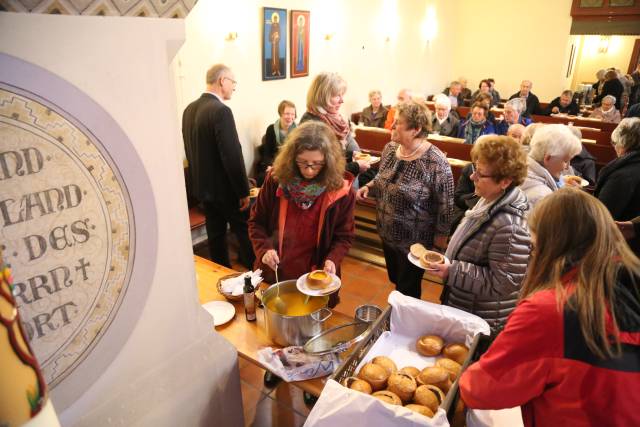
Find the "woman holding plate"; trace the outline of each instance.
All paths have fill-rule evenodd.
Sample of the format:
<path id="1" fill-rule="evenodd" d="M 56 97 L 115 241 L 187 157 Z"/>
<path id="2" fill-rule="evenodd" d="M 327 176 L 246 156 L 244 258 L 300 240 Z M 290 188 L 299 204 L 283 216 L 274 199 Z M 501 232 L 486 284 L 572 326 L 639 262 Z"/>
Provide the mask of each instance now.
<path id="1" fill-rule="evenodd" d="M 471 177 L 475 186 L 475 192 L 480 198 L 473 208 L 468 210 L 450 240 L 445 256 L 452 261 L 429 265 L 436 270 L 432 274 L 444 279 L 445 285 L 441 303 L 478 315 L 488 322 L 494 336 L 502 329 L 509 314 L 514 310 L 525 274 L 531 247 L 531 241 L 525 217 L 528 207 L 526 196 L 518 186 L 524 181 L 527 173 L 527 157 L 520 144 L 510 137 L 493 135 L 487 135 L 479 138 L 471 151 L 473 170 Z"/>
<path id="2" fill-rule="evenodd" d="M 341 262 L 351 246 L 355 235 L 354 220 L 355 192 L 351 187 L 354 176 L 345 171 L 345 158 L 332 130 L 322 122 L 310 121 L 301 125 L 290 133 L 275 159 L 273 168 L 268 174 L 256 201 L 252 208 L 249 223 L 249 234 L 256 256 L 254 267 L 263 269 L 265 281 L 272 283 L 276 280 L 274 271 L 278 268 L 278 280 L 295 280 L 312 270 L 321 269 L 331 274 L 339 275 Z M 334 307 L 339 300 L 337 292 L 330 295 L 329 306 Z"/>
<path id="3" fill-rule="evenodd" d="M 358 191 L 358 197 L 363 199 L 370 195 L 376 197 L 377 219 L 377 227 L 381 237 L 388 275 L 398 291 L 409 296 L 420 298 L 422 277 L 425 271 L 408 260 L 410 246 L 417 242 L 428 248 L 435 247 L 442 250 L 446 247 L 453 211 L 453 197 L 454 183 L 451 169 L 444 153 L 426 139 L 431 127 L 431 116 L 425 105 L 411 101 L 399 104 L 392 128 L 391 142 L 386 145 L 381 157 L 379 171 L 375 178 Z"/>

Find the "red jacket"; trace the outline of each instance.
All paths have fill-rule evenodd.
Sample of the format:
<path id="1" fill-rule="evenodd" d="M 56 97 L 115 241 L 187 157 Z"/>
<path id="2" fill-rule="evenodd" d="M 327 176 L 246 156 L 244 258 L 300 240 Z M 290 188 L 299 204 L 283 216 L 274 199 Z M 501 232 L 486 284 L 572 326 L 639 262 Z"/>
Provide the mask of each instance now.
<path id="1" fill-rule="evenodd" d="M 592 426 L 640 426 L 640 303 L 636 290 L 621 284 L 616 290 L 616 317 L 619 324 L 622 353 L 620 358 L 601 360 L 586 347 L 581 331 L 577 313 L 563 306 L 559 311 L 554 290 L 539 291 L 519 304 L 510 316 L 505 328 L 478 362 L 470 366 L 460 379 L 460 389 L 463 400 L 470 408 L 485 409 L 500 409 L 521 406 L 525 426 L 554 426 L 569 427 Z M 570 283 L 576 273 L 574 269 L 565 276 L 565 283 Z"/>
<path id="2" fill-rule="evenodd" d="M 348 252 L 354 239 L 355 233 L 354 219 L 355 193 L 352 187 L 353 177 L 350 173 L 346 173 L 342 188 L 328 193 L 322 198 L 315 254 L 313 254 L 313 264 L 321 269 L 328 258 L 334 262 L 339 276 L 341 261 Z M 280 197 L 277 194 L 278 184 L 270 173 L 265 180 L 257 199 L 251 210 L 251 214 L 248 224 L 250 237 L 256 257 L 254 268 L 261 268 L 266 282 L 273 282 L 271 269 L 263 264 L 261 260 L 265 252 L 271 249 L 275 249 L 280 253 L 280 246 L 286 220 L 288 201 L 284 196 Z"/>

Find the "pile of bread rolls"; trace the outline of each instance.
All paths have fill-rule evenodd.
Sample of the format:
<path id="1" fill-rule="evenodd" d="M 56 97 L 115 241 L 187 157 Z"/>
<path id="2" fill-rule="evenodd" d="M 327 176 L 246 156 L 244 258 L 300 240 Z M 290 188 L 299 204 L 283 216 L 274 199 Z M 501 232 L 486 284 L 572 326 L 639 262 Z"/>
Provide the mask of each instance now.
<path id="1" fill-rule="evenodd" d="M 416 343 L 416 351 L 424 356 L 433 357 L 443 355 L 436 360 L 435 366 L 428 366 L 421 370 L 410 365 L 398 370 L 394 361 L 384 355 L 375 357 L 361 368 L 356 377 L 348 377 L 342 383 L 345 387 L 368 394 L 390 404 L 403 405 L 407 408 L 428 417 L 433 417 L 453 383 L 460 374 L 463 364 L 467 357 L 468 349 L 465 345 L 456 343 L 446 345 L 441 337 L 434 335 L 427 335 L 419 338 Z"/>

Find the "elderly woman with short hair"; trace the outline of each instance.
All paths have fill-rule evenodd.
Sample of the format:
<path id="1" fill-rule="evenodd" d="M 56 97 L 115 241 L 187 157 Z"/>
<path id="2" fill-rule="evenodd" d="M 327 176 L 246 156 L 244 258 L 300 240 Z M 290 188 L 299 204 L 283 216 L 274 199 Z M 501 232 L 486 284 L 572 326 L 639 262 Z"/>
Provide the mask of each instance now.
<path id="1" fill-rule="evenodd" d="M 616 98 L 611 95 L 607 95 L 602 98 L 602 102 L 599 108 L 595 108 L 589 117 L 594 118 L 598 118 L 605 122 L 615 123 L 619 123 L 621 120 L 621 115 L 619 111 L 615 106 L 616 102 Z"/>
<path id="2" fill-rule="evenodd" d="M 408 259 L 409 247 L 415 243 L 420 243 L 429 248 L 436 247 L 442 250 L 446 247 L 452 217 L 454 184 L 451 169 L 444 153 L 426 139 L 431 125 L 429 110 L 425 106 L 410 101 L 399 105 L 391 136 L 392 140 L 385 147 L 381 157 L 379 171 L 376 177 L 358 191 L 357 198 L 362 199 L 370 195 L 377 198 L 377 226 L 382 242 L 389 278 L 401 293 L 417 298 L 421 297 L 421 282 L 424 271 L 411 263 Z"/>
<path id="3" fill-rule="evenodd" d="M 451 114 L 451 102 L 448 96 L 443 94 L 439 94 L 434 97 L 435 105 L 435 113 L 432 120 L 432 131 L 441 135 L 456 137 L 459 129 L 459 122 L 458 118 Z"/>
<path id="4" fill-rule="evenodd" d="M 530 238 L 525 215 L 528 209 L 527 199 L 519 186 L 525 179 L 527 172 L 527 157 L 519 143 L 510 137 L 493 135 L 486 135 L 479 138 L 471 151 L 473 169 L 471 177 L 475 185 L 474 190 L 479 199 L 472 209 L 467 212 L 451 238 L 446 253 L 450 262 L 430 267 L 437 269 L 433 274 L 444 279 L 445 285 L 441 303 L 476 314 L 489 322 L 493 336 L 502 330 L 510 313 L 515 309 L 521 285 L 525 276 L 530 250 Z"/>
<path id="5" fill-rule="evenodd" d="M 388 109 L 382 105 L 381 92 L 378 90 L 373 90 L 368 93 L 370 105 L 364 108 L 361 114 L 361 121 L 364 126 L 383 128 L 387 117 Z"/>
<path id="6" fill-rule="evenodd" d="M 618 158 L 612 161 L 601 170 L 595 189 L 594 195 L 604 203 L 611 213 L 614 219 L 618 221 L 628 221 L 640 215 L 640 118 L 624 118 L 612 133 L 611 139 L 617 154 Z M 640 240 L 637 236 L 630 244 L 636 254 L 640 254 Z"/>
<path id="7" fill-rule="evenodd" d="M 346 170 L 355 176 L 369 169 L 370 165 L 367 160 L 353 160 L 353 153 L 361 150 L 352 135 L 349 123 L 338 111 L 344 102 L 343 98 L 347 88 L 346 82 L 339 74 L 330 72 L 322 72 L 315 77 L 310 86 L 307 95 L 307 110 L 301 118 L 300 124 L 310 120 L 320 121 L 328 125 L 334 133 L 344 152 L 347 161 Z"/>
<path id="8" fill-rule="evenodd" d="M 457 136 L 464 139 L 466 144 L 474 144 L 475 142 L 480 136 L 488 134 L 494 134 L 495 132 L 494 126 L 488 118 L 489 108 L 485 103 L 476 102 L 473 105 L 470 112 L 471 116 L 466 120 L 462 122 Z"/>
<path id="9" fill-rule="evenodd" d="M 524 101 L 520 98 L 514 98 L 505 103 L 504 110 L 504 115 L 496 120 L 495 131 L 496 129 L 496 134 L 502 135 L 506 135 L 510 126 L 514 124 L 520 124 L 526 127 L 533 122 L 530 118 L 522 116 L 522 114 L 525 110 Z"/>
<path id="10" fill-rule="evenodd" d="M 567 126 L 560 124 L 549 124 L 536 131 L 531 141 L 528 157 L 528 170 L 527 177 L 521 186 L 528 199 L 530 207 L 534 206 L 539 200 L 557 190 L 561 174 L 570 164 L 571 159 L 582 151 L 582 143 Z"/>

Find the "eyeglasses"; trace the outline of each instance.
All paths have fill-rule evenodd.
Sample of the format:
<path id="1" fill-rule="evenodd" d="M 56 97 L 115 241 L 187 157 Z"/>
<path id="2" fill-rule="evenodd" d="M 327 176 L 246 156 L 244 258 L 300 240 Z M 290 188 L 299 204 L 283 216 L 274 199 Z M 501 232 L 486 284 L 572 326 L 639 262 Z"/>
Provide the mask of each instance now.
<path id="1" fill-rule="evenodd" d="M 472 170 L 472 175 L 475 175 L 478 179 L 487 178 L 494 178 L 494 175 L 487 175 L 480 173 L 477 169 L 477 167 L 474 162 L 471 164 Z"/>
<path id="2" fill-rule="evenodd" d="M 316 163 L 309 163 L 302 161 L 296 161 L 297 166 L 301 169 L 306 169 L 319 170 L 323 168 L 325 164 L 324 162 Z"/>
<path id="3" fill-rule="evenodd" d="M 231 81 L 234 86 L 237 85 L 237 81 L 228 77 L 223 77 L 223 80 L 226 80 L 224 79 Z"/>

